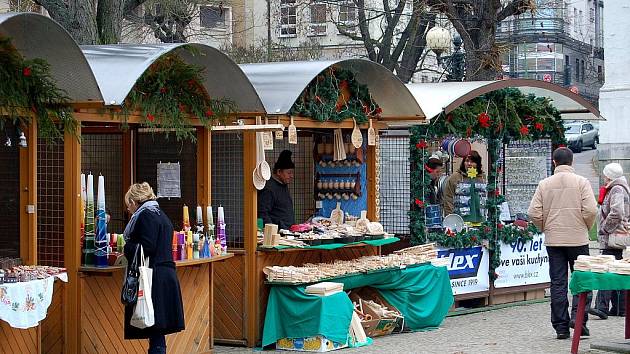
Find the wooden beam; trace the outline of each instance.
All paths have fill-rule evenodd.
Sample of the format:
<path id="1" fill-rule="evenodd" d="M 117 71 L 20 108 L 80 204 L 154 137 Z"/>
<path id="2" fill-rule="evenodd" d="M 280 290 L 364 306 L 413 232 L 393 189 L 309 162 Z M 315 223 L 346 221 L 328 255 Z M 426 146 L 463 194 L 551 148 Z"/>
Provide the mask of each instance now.
<path id="1" fill-rule="evenodd" d="M 65 266 L 67 270 L 68 278 L 63 299 L 64 322 L 64 353 L 79 353 L 81 349 L 81 297 L 79 272 L 80 262 L 80 213 L 81 203 L 80 198 L 81 146 L 77 137 L 72 134 L 66 133 L 64 137 L 64 252 Z M 81 127 L 77 127 L 77 134 L 81 135 Z"/>
<path id="2" fill-rule="evenodd" d="M 247 131 L 243 133 L 243 154 L 244 190 L 243 200 L 244 210 L 244 236 L 245 242 L 244 246 L 246 254 L 245 259 L 245 287 L 246 291 L 245 304 L 245 335 L 248 347 L 253 347 L 255 344 L 259 320 L 257 311 L 259 290 L 258 285 L 258 276 L 256 264 L 257 234 L 257 192 L 251 179 L 252 173 L 256 166 L 256 136 L 254 131 Z"/>
<path id="3" fill-rule="evenodd" d="M 280 130 L 280 131 L 284 130 L 284 126 L 281 124 L 270 124 L 266 125 L 262 124 L 243 124 L 245 125 L 222 126 L 212 126 L 212 131 L 217 132 L 229 132 L 240 133 L 247 130 L 258 131 L 275 131 Z"/>
<path id="4" fill-rule="evenodd" d="M 376 146 L 367 146 L 367 176 L 366 180 L 367 184 L 367 218 L 372 221 L 378 221 L 376 206 L 376 198 L 377 194 L 376 187 L 377 164 L 379 163 L 376 152 Z M 375 133 L 378 134 L 378 129 Z"/>
<path id="5" fill-rule="evenodd" d="M 211 205 L 211 135 L 209 130 L 199 126 L 197 130 L 197 201 L 198 205 L 205 206 Z M 208 216 L 206 213 L 204 220 L 208 221 Z M 206 208 L 204 206 L 202 214 L 206 212 Z"/>
<path id="6" fill-rule="evenodd" d="M 19 208 L 20 222 L 20 256 L 27 265 L 37 265 L 37 121 L 33 120 L 28 126 L 24 127 L 27 140 L 27 148 L 19 147 L 20 189 L 20 204 Z"/>

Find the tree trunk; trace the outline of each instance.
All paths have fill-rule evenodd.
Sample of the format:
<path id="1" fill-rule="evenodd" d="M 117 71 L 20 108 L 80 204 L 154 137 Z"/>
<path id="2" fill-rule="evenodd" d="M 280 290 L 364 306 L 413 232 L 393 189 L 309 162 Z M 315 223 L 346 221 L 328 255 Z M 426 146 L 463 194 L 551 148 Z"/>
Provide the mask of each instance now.
<path id="1" fill-rule="evenodd" d="M 416 68 L 426 46 L 425 30 L 434 26 L 435 24 L 435 14 L 425 13 L 420 16 L 419 23 L 411 37 L 403 52 L 400 64 L 396 71 L 396 74 L 401 81 L 408 83 L 411 79 L 416 71 Z"/>
<path id="2" fill-rule="evenodd" d="M 119 44 L 122 31 L 123 7 L 123 0 L 99 0 L 98 3 L 97 16 L 97 20 L 99 35 L 99 44 Z"/>
<path id="3" fill-rule="evenodd" d="M 501 54 L 496 46 L 495 31 L 494 25 L 491 22 L 482 24 L 479 28 L 474 31 L 469 31 L 470 37 L 472 44 L 473 50 L 469 50 L 471 41 L 464 41 L 464 47 L 466 51 L 466 81 L 476 81 L 495 80 L 501 69 Z"/>
<path id="4" fill-rule="evenodd" d="M 49 13 L 52 18 L 59 23 L 66 29 L 74 40 L 80 44 L 98 44 L 98 31 L 96 21 L 96 0 L 67 0 L 67 3 L 61 0 L 37 0 L 36 3 L 44 7 Z"/>

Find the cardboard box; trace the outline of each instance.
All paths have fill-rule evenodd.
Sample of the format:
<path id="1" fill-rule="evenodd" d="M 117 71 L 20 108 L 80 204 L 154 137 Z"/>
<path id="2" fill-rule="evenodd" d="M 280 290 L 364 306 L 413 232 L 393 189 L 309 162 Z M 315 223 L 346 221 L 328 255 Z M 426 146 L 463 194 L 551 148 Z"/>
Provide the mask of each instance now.
<path id="1" fill-rule="evenodd" d="M 391 334 L 397 328 L 401 329 L 403 321 L 402 315 L 399 317 L 385 318 L 380 316 L 367 306 L 363 305 L 363 310 L 364 314 L 372 316 L 372 320 L 362 320 L 361 323 L 367 336 L 370 337 L 377 337 Z M 372 288 L 365 287 L 367 288 L 355 289 L 350 293 L 350 297 L 353 302 L 357 303 L 360 301 L 373 301 L 386 307 L 391 310 L 398 311 L 398 310 L 381 297 L 379 293 Z"/>
<path id="2" fill-rule="evenodd" d="M 283 338 L 276 341 L 276 350 L 285 350 L 307 352 L 327 352 L 348 347 L 348 342 L 340 343 L 332 341 L 323 336 L 318 335 L 318 336 L 299 338 Z"/>

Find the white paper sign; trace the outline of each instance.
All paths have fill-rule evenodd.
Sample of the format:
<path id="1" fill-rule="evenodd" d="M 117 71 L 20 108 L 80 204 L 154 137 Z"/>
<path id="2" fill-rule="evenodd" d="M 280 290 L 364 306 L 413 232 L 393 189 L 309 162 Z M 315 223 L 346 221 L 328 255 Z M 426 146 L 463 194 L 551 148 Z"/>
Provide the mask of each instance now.
<path id="1" fill-rule="evenodd" d="M 177 163 L 157 163 L 157 197 L 160 198 L 164 197 L 167 198 L 181 198 L 180 165 L 178 161 Z"/>
<path id="2" fill-rule="evenodd" d="M 501 243 L 501 247 L 500 266 L 495 270 L 499 277 L 494 282 L 495 288 L 501 288 L 526 285 L 546 283 L 550 282 L 549 271 L 549 260 L 544 241 L 544 234 L 536 234 L 532 241 L 526 242 L 519 241 L 511 244 Z"/>
<path id="3" fill-rule="evenodd" d="M 453 293 L 455 295 L 487 291 L 489 290 L 489 252 L 485 247 L 477 246 L 477 247 L 458 249 L 446 249 L 440 248 L 438 251 L 438 258 L 449 258 L 448 271 Z"/>

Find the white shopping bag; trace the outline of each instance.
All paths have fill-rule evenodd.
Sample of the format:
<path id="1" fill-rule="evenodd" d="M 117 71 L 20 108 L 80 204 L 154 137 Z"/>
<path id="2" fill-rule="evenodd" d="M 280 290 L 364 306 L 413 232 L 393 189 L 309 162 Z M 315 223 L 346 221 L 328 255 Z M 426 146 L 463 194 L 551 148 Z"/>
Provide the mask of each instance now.
<path id="1" fill-rule="evenodd" d="M 142 246 L 140 247 L 141 257 L 141 263 L 139 269 L 139 287 L 137 301 L 135 305 L 134 312 L 130 321 L 131 326 L 142 329 L 153 326 L 155 322 L 153 305 L 151 293 L 152 285 L 152 269 L 148 267 L 149 261 L 148 257 L 145 259 Z"/>

